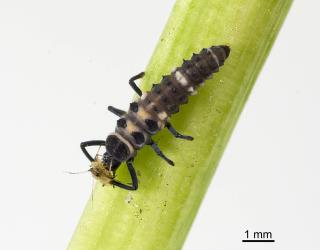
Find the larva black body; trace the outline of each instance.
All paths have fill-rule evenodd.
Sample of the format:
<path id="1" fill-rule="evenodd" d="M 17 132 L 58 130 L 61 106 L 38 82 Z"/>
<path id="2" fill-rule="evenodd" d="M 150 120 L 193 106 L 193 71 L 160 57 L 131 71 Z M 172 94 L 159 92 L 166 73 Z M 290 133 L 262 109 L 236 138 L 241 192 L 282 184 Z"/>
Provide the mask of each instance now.
<path id="1" fill-rule="evenodd" d="M 202 49 L 199 54 L 193 54 L 192 58 L 183 62 L 182 66 L 177 68 L 169 75 L 164 76 L 159 84 L 154 84 L 151 90 L 143 94 L 134 81 L 144 76 L 144 72 L 130 79 L 129 83 L 140 97 L 137 101 L 131 103 L 128 112 L 123 111 L 110 106 L 107 108 L 112 112 L 120 117 L 117 122 L 115 132 L 109 135 L 106 140 L 99 140 L 89 141 L 81 143 L 81 149 L 87 157 L 92 163 L 90 171 L 96 179 L 100 180 L 104 184 L 111 184 L 129 190 L 136 190 L 138 187 L 138 182 L 133 164 L 133 160 L 136 155 L 137 151 L 145 145 L 150 145 L 158 155 L 168 162 L 171 166 L 175 164 L 163 154 L 151 137 L 162 129 L 166 127 L 175 137 L 190 140 L 194 139 L 190 136 L 180 135 L 167 120 L 173 115 L 178 112 L 180 105 L 188 103 L 188 97 L 197 93 L 197 88 L 203 84 L 206 79 L 210 78 L 213 73 L 217 72 L 224 63 L 230 52 L 230 47 L 223 45 L 221 46 L 213 46 L 209 48 Z M 115 172 L 122 162 L 126 162 L 132 179 L 132 185 L 127 185 L 115 180 Z M 93 158 L 85 148 L 89 146 L 105 146 L 106 150 L 102 159 Z"/>

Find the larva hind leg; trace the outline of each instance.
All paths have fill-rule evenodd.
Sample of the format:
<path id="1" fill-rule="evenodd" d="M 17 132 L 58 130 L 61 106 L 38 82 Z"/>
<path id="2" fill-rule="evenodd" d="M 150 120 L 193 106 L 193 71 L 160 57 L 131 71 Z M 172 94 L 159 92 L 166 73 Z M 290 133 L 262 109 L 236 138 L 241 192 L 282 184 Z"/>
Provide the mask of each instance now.
<path id="1" fill-rule="evenodd" d="M 142 72 L 140 73 L 137 75 L 136 75 L 129 79 L 129 83 L 130 85 L 139 96 L 142 96 L 142 92 L 140 88 L 136 85 L 135 80 L 142 78 L 145 74 L 146 73 Z"/>
<path id="2" fill-rule="evenodd" d="M 167 122 L 166 124 L 166 128 L 168 128 L 168 129 L 172 135 L 173 135 L 177 138 L 188 140 L 192 141 L 194 138 L 191 136 L 183 135 L 181 134 L 177 131 L 176 130 L 172 125 L 171 123 Z"/>

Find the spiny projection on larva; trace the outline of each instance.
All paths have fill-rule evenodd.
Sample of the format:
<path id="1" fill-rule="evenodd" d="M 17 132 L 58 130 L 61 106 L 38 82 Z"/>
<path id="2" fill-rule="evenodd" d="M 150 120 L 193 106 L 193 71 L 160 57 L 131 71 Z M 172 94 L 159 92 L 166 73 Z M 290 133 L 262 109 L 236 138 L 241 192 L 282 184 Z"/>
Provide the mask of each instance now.
<path id="1" fill-rule="evenodd" d="M 172 125 L 168 120 L 172 115 L 178 112 L 180 105 L 188 103 L 188 97 L 197 93 L 197 88 L 203 84 L 206 79 L 210 78 L 213 73 L 217 72 L 224 63 L 230 52 L 230 48 L 225 45 L 221 45 L 202 49 L 199 54 L 194 54 L 190 60 L 184 60 L 182 65 L 174 70 L 170 75 L 164 76 L 159 84 L 154 84 L 150 91 L 143 93 L 134 81 L 144 76 L 144 72 L 133 77 L 129 80 L 129 84 L 140 97 L 137 101 L 131 103 L 128 112 L 109 106 L 107 109 L 119 117 L 115 131 L 104 140 L 94 140 L 83 142 L 79 145 L 91 164 L 89 171 L 91 172 L 94 178 L 98 180 L 104 185 L 110 184 L 128 190 L 137 190 L 138 186 L 138 181 L 133 162 L 138 150 L 146 145 L 151 146 L 155 153 L 163 159 L 169 164 L 173 166 L 175 163 L 164 155 L 156 143 L 152 140 L 152 136 L 166 127 L 175 137 L 192 141 L 193 137 L 180 134 Z M 127 167 L 131 177 L 132 183 L 126 184 L 115 179 L 115 173 L 123 161 L 126 162 Z M 86 149 L 91 146 L 103 146 L 106 150 L 101 158 L 97 157 L 92 157 Z"/>

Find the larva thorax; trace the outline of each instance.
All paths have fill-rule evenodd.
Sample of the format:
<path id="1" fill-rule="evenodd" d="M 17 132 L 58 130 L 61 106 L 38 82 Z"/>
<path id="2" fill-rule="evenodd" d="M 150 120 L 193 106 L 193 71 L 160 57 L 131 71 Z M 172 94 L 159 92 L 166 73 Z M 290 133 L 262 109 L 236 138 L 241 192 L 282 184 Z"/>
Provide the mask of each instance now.
<path id="1" fill-rule="evenodd" d="M 145 93 L 136 101 L 130 104 L 129 111 L 117 121 L 116 132 L 111 136 L 117 136 L 119 140 L 127 146 L 129 151 L 126 160 L 135 156 L 137 150 L 149 143 L 152 136 L 165 127 L 167 121 L 171 115 L 179 112 L 180 105 L 188 103 L 188 97 L 195 94 L 198 87 L 215 72 L 219 71 L 219 67 L 223 65 L 226 58 L 228 57 L 230 50 L 228 46 L 214 46 L 203 50 L 198 54 L 194 54 L 190 60 L 185 60 L 181 66 L 177 68 L 169 75 L 164 76 L 159 84 L 154 84 L 151 90 Z"/>

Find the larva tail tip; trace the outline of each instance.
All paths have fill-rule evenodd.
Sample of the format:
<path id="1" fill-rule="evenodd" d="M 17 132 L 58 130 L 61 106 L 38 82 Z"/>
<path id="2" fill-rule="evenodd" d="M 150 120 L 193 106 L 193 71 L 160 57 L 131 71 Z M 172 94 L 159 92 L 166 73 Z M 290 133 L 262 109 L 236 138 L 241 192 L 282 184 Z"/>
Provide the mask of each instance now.
<path id="1" fill-rule="evenodd" d="M 226 56 L 227 59 L 230 53 L 230 47 L 226 45 L 221 45 L 218 47 L 222 47 L 220 48 L 224 49 Z"/>

